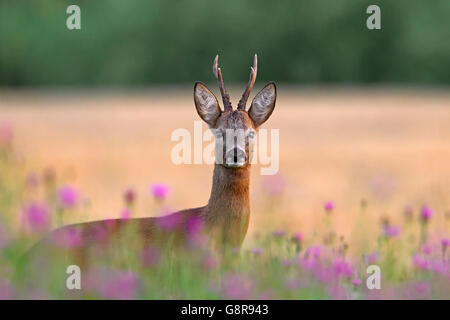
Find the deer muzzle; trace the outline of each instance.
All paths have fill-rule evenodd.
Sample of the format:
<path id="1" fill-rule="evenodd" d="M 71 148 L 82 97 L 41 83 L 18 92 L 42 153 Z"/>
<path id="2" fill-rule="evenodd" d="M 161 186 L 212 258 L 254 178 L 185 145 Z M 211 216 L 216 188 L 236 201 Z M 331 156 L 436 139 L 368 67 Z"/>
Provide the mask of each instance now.
<path id="1" fill-rule="evenodd" d="M 230 167 L 241 167 L 245 165 L 247 159 L 245 151 L 241 148 L 235 147 L 235 148 L 228 150 L 226 154 L 226 165 Z"/>

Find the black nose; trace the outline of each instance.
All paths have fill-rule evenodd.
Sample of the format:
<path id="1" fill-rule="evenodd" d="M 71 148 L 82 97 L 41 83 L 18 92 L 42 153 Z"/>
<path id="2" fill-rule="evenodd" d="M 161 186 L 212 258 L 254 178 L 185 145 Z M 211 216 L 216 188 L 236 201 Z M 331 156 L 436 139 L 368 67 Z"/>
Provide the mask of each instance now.
<path id="1" fill-rule="evenodd" d="M 233 149 L 228 151 L 226 155 L 226 163 L 229 165 L 243 165 L 246 161 L 246 156 L 245 152 L 242 149 L 236 148 Z"/>

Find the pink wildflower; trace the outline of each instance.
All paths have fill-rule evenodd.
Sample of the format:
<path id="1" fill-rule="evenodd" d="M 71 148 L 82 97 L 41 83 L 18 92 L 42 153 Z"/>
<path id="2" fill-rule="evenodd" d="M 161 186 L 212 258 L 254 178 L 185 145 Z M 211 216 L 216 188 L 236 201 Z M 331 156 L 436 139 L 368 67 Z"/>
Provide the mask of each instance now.
<path id="1" fill-rule="evenodd" d="M 317 245 L 309 247 L 308 247 L 305 252 L 305 258 L 314 257 L 315 259 L 319 259 L 320 258 L 322 254 L 322 250 L 321 246 Z"/>
<path id="2" fill-rule="evenodd" d="M 131 218 L 131 212 L 128 208 L 124 208 L 120 213 L 120 218 L 124 220 L 127 220 Z"/>
<path id="3" fill-rule="evenodd" d="M 162 183 L 156 183 L 151 186 L 151 193 L 154 197 L 155 199 L 160 200 L 164 200 L 168 195 L 170 191 L 169 187 L 166 185 Z"/>
<path id="4" fill-rule="evenodd" d="M 262 255 L 264 252 L 265 251 L 261 248 L 251 248 L 250 251 L 252 253 L 255 255 Z"/>
<path id="5" fill-rule="evenodd" d="M 189 236 L 195 235 L 202 231 L 204 227 L 204 223 L 202 219 L 196 216 L 192 216 L 194 217 L 190 217 L 187 222 L 187 232 Z"/>
<path id="6" fill-rule="evenodd" d="M 421 210 L 421 218 L 422 222 L 427 223 L 431 218 L 433 214 L 433 211 L 430 206 L 424 205 Z"/>
<path id="7" fill-rule="evenodd" d="M 425 271 L 429 269 L 429 262 L 424 258 L 420 255 L 419 254 L 415 254 L 413 257 L 413 265 L 418 268 Z"/>
<path id="8" fill-rule="evenodd" d="M 385 237 L 389 238 L 393 238 L 399 236 L 400 232 L 399 228 L 395 226 L 391 225 L 388 225 L 384 227 L 384 233 Z"/>
<path id="9" fill-rule="evenodd" d="M 107 299 L 122 300 L 129 300 L 136 299 L 138 292 L 139 283 L 136 275 L 130 272 L 125 273 L 114 273 L 109 276 L 103 283 L 100 287 L 100 293 L 103 297 Z"/>
<path id="10" fill-rule="evenodd" d="M 24 208 L 22 213 L 25 224 L 30 227 L 33 232 L 41 232 L 46 230 L 49 226 L 49 213 L 47 207 L 41 204 L 37 203 L 31 203 Z"/>
<path id="11" fill-rule="evenodd" d="M 302 243 L 303 239 L 303 234 L 300 232 L 298 232 L 294 234 L 292 238 L 292 242 L 293 240 L 294 242 L 299 244 Z"/>
<path id="12" fill-rule="evenodd" d="M 324 208 L 327 213 L 331 213 L 335 208 L 335 206 L 334 202 L 330 201 L 328 201 L 324 203 Z"/>
<path id="13" fill-rule="evenodd" d="M 60 203 L 64 208 L 69 209 L 70 209 L 76 206 L 78 202 L 79 198 L 79 193 L 74 187 L 67 185 L 58 189 L 58 199 Z"/>
<path id="14" fill-rule="evenodd" d="M 424 244 L 426 245 L 423 245 L 422 249 L 422 253 L 427 254 L 431 254 L 433 250 L 433 249 L 432 245 L 428 244 Z"/>
<path id="15" fill-rule="evenodd" d="M 179 215 L 175 213 L 171 213 L 173 214 L 169 214 L 158 218 L 157 222 L 158 226 L 166 230 L 171 230 L 177 228 L 179 224 Z"/>
<path id="16" fill-rule="evenodd" d="M 253 285 L 249 278 L 243 278 L 245 277 L 236 274 L 226 275 L 223 280 L 223 294 L 226 299 L 234 299 L 238 300 L 245 299 L 249 299 L 251 296 Z"/>
<path id="17" fill-rule="evenodd" d="M 75 248 L 80 246 L 82 242 L 81 235 L 78 230 L 74 227 L 67 227 L 65 228 L 56 230 L 52 235 L 52 241 L 57 245 L 66 248 Z"/>
<path id="18" fill-rule="evenodd" d="M 274 237 L 279 238 L 280 238 L 286 235 L 286 231 L 280 230 L 276 231 L 273 232 Z"/>
<path id="19" fill-rule="evenodd" d="M 133 188 L 128 188 L 124 193 L 123 197 L 126 205 L 129 206 L 133 205 L 135 201 L 136 197 L 136 193 Z"/>
<path id="20" fill-rule="evenodd" d="M 353 274 L 353 270 L 349 263 L 343 259 L 341 258 L 337 258 L 333 263 L 333 271 L 335 275 L 335 276 L 339 277 L 343 276 L 344 277 L 350 278 Z"/>

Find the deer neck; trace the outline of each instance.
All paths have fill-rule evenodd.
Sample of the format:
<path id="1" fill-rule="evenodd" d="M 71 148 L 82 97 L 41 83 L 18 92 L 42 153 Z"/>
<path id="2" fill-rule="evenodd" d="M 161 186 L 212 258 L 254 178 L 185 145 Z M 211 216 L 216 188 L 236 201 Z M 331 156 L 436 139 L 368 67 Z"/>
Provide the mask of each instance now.
<path id="1" fill-rule="evenodd" d="M 234 169 L 215 164 L 211 194 L 208 204 L 205 209 L 205 218 L 207 224 L 214 229 L 214 234 L 218 237 L 220 241 L 226 242 L 238 247 L 242 242 L 247 231 L 250 212 L 249 187 L 250 177 L 250 166 L 248 165 L 242 168 Z"/>

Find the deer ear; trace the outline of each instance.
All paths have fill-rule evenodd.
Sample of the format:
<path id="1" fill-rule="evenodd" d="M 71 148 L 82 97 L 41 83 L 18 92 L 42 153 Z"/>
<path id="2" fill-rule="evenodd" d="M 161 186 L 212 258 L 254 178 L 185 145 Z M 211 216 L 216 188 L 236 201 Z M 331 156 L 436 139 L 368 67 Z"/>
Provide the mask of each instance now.
<path id="1" fill-rule="evenodd" d="M 276 99 L 277 93 L 275 83 L 271 82 L 264 87 L 255 97 L 252 102 L 250 109 L 248 110 L 248 114 L 255 124 L 257 126 L 259 126 L 265 122 L 269 118 L 273 111 L 275 106 Z"/>
<path id="2" fill-rule="evenodd" d="M 214 126 L 217 119 L 220 115 L 222 111 L 219 106 L 217 99 L 213 93 L 201 82 L 197 82 L 194 87 L 194 98 L 196 109 L 200 117 L 210 126 Z"/>

